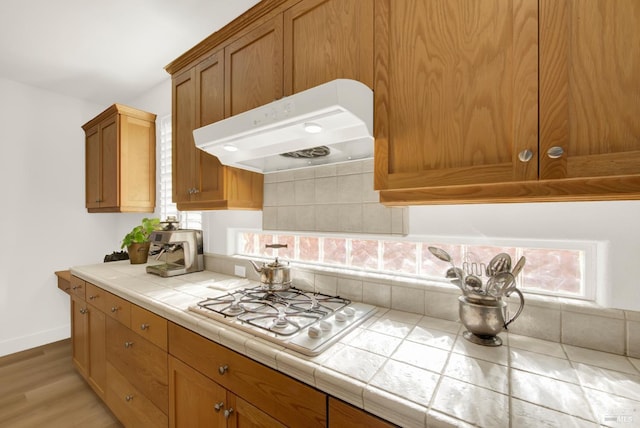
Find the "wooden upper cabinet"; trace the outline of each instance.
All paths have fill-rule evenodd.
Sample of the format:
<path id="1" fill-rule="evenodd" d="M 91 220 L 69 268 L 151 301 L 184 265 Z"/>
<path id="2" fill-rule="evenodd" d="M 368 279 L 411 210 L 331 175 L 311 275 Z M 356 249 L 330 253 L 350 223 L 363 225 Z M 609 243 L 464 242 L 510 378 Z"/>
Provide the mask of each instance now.
<path id="1" fill-rule="evenodd" d="M 283 48 L 282 44 L 283 34 L 282 15 L 278 15 L 243 36 L 231 42 L 225 49 L 225 116 L 229 117 L 268 103 L 283 97 L 282 77 L 283 73 Z"/>
<path id="2" fill-rule="evenodd" d="M 155 121 L 156 115 L 118 104 L 114 104 L 83 126 L 85 133 L 86 185 L 86 206 L 89 212 L 153 212 L 155 207 Z"/>
<path id="3" fill-rule="evenodd" d="M 284 16 L 284 95 L 290 95 L 338 78 L 346 78 L 361 81 L 373 89 L 373 66 L 374 4 L 373 0 L 303 0 L 286 10 Z"/>
<path id="4" fill-rule="evenodd" d="M 596 177 L 640 174 L 640 60 L 640 3 L 636 0 L 541 0 L 540 7 L 540 174 L 543 179 Z M 548 156 L 555 150 L 559 156 Z"/>
<path id="5" fill-rule="evenodd" d="M 179 210 L 223 209 L 231 208 L 246 209 L 262 209 L 263 175 L 251 172 L 223 166 L 216 157 L 196 148 L 193 136 L 193 130 L 224 118 L 225 87 L 224 82 L 224 52 L 220 50 L 202 60 L 194 66 L 172 77 L 172 121 L 173 125 L 172 152 L 173 199 L 177 204 Z"/>
<path id="6" fill-rule="evenodd" d="M 407 0 L 403 1 L 377 0 L 376 4 L 375 125 L 375 188 L 383 190 L 511 182 L 517 180 L 532 180 L 537 178 L 535 162 L 526 164 L 518 161 L 518 152 L 537 143 L 537 0 L 512 1 L 494 0 Z"/>

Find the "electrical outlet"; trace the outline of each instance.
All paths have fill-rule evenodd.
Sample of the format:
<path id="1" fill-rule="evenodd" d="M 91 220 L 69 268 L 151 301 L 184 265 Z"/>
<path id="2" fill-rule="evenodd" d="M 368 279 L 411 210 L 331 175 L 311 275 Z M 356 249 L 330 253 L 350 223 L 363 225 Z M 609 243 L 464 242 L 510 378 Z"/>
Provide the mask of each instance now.
<path id="1" fill-rule="evenodd" d="M 246 269 L 244 266 L 236 265 L 235 264 L 234 270 L 234 274 L 237 276 L 242 277 L 246 277 Z"/>

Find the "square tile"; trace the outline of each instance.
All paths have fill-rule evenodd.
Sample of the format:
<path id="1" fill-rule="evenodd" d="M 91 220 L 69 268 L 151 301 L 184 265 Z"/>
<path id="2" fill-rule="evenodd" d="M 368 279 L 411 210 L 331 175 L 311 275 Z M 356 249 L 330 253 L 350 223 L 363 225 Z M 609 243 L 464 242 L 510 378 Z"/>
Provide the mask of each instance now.
<path id="1" fill-rule="evenodd" d="M 629 374 L 606 369 L 579 363 L 575 363 L 577 376 L 579 377 L 582 386 L 620 396 L 640 402 L 640 375 L 635 376 Z"/>
<path id="2" fill-rule="evenodd" d="M 473 358 L 458 354 L 452 353 L 446 366 L 444 374 L 452 378 L 484 388 L 490 389 L 503 394 L 509 394 L 508 382 L 509 378 L 508 372 L 508 368 L 505 366 Z"/>
<path id="3" fill-rule="evenodd" d="M 557 342 L 561 342 L 561 311 L 558 309 L 544 308 L 532 305 L 526 305 L 519 318 L 509 325 L 509 331 L 521 335 L 528 336 L 550 341 Z"/>
<path id="4" fill-rule="evenodd" d="M 361 302 L 363 293 L 363 285 L 362 280 L 356 279 L 343 278 L 339 277 L 337 284 L 337 294 L 342 297 L 350 299 L 354 301 Z"/>
<path id="5" fill-rule="evenodd" d="M 593 417 L 589 408 L 588 403 L 584 395 L 580 386 L 572 383 L 565 382 L 526 372 L 519 370 L 511 369 L 511 389 L 512 397 L 518 398 L 532 403 L 593 421 Z"/>
<path id="6" fill-rule="evenodd" d="M 385 284 L 363 281 L 363 302 L 374 305 L 388 308 L 391 307 L 391 286 Z"/>
<path id="7" fill-rule="evenodd" d="M 509 427 L 509 396 L 479 387 L 447 377 L 444 377 L 439 385 L 432 408 L 443 413 L 451 415 L 478 426 L 487 427 Z"/>
<path id="8" fill-rule="evenodd" d="M 515 348 L 510 349 L 510 363 L 511 367 L 521 370 L 526 371 L 564 381 L 578 384 L 578 379 L 570 362 L 565 358 L 559 358 L 536 353 Z"/>
<path id="9" fill-rule="evenodd" d="M 348 346 L 344 346 L 343 348 L 334 354 L 323 363 L 324 366 L 343 374 L 364 382 L 369 382 L 374 375 L 386 361 L 387 358 L 377 354 L 360 349 Z"/>
<path id="10" fill-rule="evenodd" d="M 438 373 L 441 373 L 449 355 L 447 351 L 429 346 L 405 340 L 396 350 L 391 357 L 394 360 L 406 363 L 428 370 Z"/>
<path id="11" fill-rule="evenodd" d="M 453 351 L 457 353 L 479 359 L 506 366 L 508 363 L 508 350 L 506 346 L 491 347 L 475 344 L 463 338 L 461 334 L 457 336 L 456 342 L 454 345 Z"/>
<path id="12" fill-rule="evenodd" d="M 594 412 L 596 422 L 608 427 L 625 428 L 636 427 L 640 425 L 640 402 L 631 400 L 611 394 L 586 388 L 585 393 Z"/>
<path id="13" fill-rule="evenodd" d="M 614 353 L 622 355 L 625 349 L 625 323 L 623 319 L 618 319 L 579 313 L 567 312 L 563 312 L 562 323 L 562 343 Z"/>
<path id="14" fill-rule="evenodd" d="M 439 379 L 439 375 L 435 373 L 407 364 L 401 362 L 390 360 L 379 370 L 369 384 L 424 406 L 428 406 Z"/>
<path id="15" fill-rule="evenodd" d="M 423 325 L 416 325 L 407 337 L 407 340 L 425 345 L 427 345 L 449 351 L 452 349 L 456 339 L 456 334 L 443 331 L 424 327 Z"/>
<path id="16" fill-rule="evenodd" d="M 418 322 L 418 326 L 428 329 L 433 329 L 456 334 L 460 331 L 461 326 L 460 322 L 426 316 L 425 316 Z"/>
<path id="17" fill-rule="evenodd" d="M 391 291 L 391 308 L 393 309 L 423 315 L 424 311 L 425 294 L 424 290 L 406 287 L 402 287 L 394 286 Z"/>
<path id="18" fill-rule="evenodd" d="M 394 353 L 402 341 L 402 339 L 375 332 L 370 330 L 362 329 L 356 336 L 347 341 L 343 340 L 343 342 L 351 346 L 388 357 Z"/>
<path id="19" fill-rule="evenodd" d="M 595 423 L 576 417 L 517 399 L 511 398 L 511 405 L 512 412 L 511 419 L 511 426 L 519 428 L 537 428 L 546 427 L 550 428 L 554 427 L 571 428 L 597 428 Z"/>
<path id="20" fill-rule="evenodd" d="M 527 336 L 523 336 L 511 333 L 509 333 L 509 346 L 512 348 L 516 348 L 551 356 L 559 358 L 566 358 L 565 353 L 560 343 L 539 339 Z"/>
<path id="21" fill-rule="evenodd" d="M 633 366 L 626 357 L 605 352 L 588 349 L 564 344 L 563 346 L 569 358 L 572 362 L 578 362 L 631 374 L 637 375 L 638 373 L 634 366 Z"/>
<path id="22" fill-rule="evenodd" d="M 410 332 L 413 328 L 413 325 L 392 320 L 388 319 L 380 319 L 367 327 L 370 330 L 385 334 L 404 339 Z"/>
<path id="23" fill-rule="evenodd" d="M 636 358 L 640 358 L 640 321 L 627 321 L 626 324 L 627 336 L 626 340 L 627 348 L 627 355 Z"/>

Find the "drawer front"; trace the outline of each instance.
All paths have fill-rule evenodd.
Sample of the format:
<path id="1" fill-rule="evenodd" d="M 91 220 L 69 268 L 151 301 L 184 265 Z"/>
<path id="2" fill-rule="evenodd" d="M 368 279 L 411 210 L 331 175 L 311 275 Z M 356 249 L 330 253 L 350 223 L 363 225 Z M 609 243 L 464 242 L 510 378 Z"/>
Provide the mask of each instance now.
<path id="1" fill-rule="evenodd" d="M 168 410 L 168 380 L 167 353 L 158 347 L 113 319 L 107 319 L 107 361 L 123 375 L 130 383 L 166 414 Z"/>
<path id="2" fill-rule="evenodd" d="M 68 294 L 72 293 L 71 292 L 71 276 L 69 271 L 65 271 L 59 271 L 55 272 L 57 279 L 58 288 Z"/>
<path id="3" fill-rule="evenodd" d="M 315 389 L 213 342 L 191 331 L 169 322 L 169 352 L 173 355 L 210 378 L 227 389 L 288 426 L 326 427 L 326 395 Z"/>
<path id="4" fill-rule="evenodd" d="M 111 364 L 107 363 L 107 380 L 106 401 L 108 406 L 123 424 L 127 427 L 141 427 L 145 428 L 168 427 L 168 416 L 160 410 L 135 387 L 128 381 L 126 376 L 121 373 Z"/>
<path id="5" fill-rule="evenodd" d="M 166 351 L 167 349 L 167 320 L 147 310 L 136 305 L 132 305 L 131 310 L 131 329 L 138 334 L 157 346 Z"/>
<path id="6" fill-rule="evenodd" d="M 106 301 L 106 295 L 109 293 L 91 283 L 86 282 L 86 286 L 85 291 L 86 301 L 96 308 L 105 313 Z"/>
<path id="7" fill-rule="evenodd" d="M 105 295 L 105 313 L 113 319 L 117 320 L 121 323 L 127 327 L 131 327 L 131 304 L 130 302 L 115 295 L 107 292 Z"/>
<path id="8" fill-rule="evenodd" d="M 83 299 L 85 299 L 85 287 L 86 289 L 85 281 L 80 278 L 75 276 L 71 276 L 71 293 Z"/>

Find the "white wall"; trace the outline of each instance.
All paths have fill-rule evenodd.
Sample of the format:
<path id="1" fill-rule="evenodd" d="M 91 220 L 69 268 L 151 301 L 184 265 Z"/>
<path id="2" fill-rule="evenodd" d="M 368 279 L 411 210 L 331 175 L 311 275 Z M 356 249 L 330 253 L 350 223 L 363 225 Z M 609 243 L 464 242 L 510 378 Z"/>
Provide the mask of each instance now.
<path id="1" fill-rule="evenodd" d="M 109 106 L 92 104 L 0 78 L 0 134 L 2 153 L 0 157 L 0 170 L 2 241 L 0 248 L 0 356 L 69 337 L 69 297 L 56 288 L 57 283 L 54 271 L 67 269 L 71 266 L 103 262 L 104 255 L 120 249 L 121 236 L 143 217 L 137 214 L 88 214 L 85 208 L 84 191 L 84 133 L 81 126 Z M 162 106 L 164 115 L 170 111 L 170 87 L 165 83 L 164 87 L 151 91 L 148 97 L 140 100 L 144 107 L 122 100 L 117 101 L 154 112 L 154 105 Z"/>

